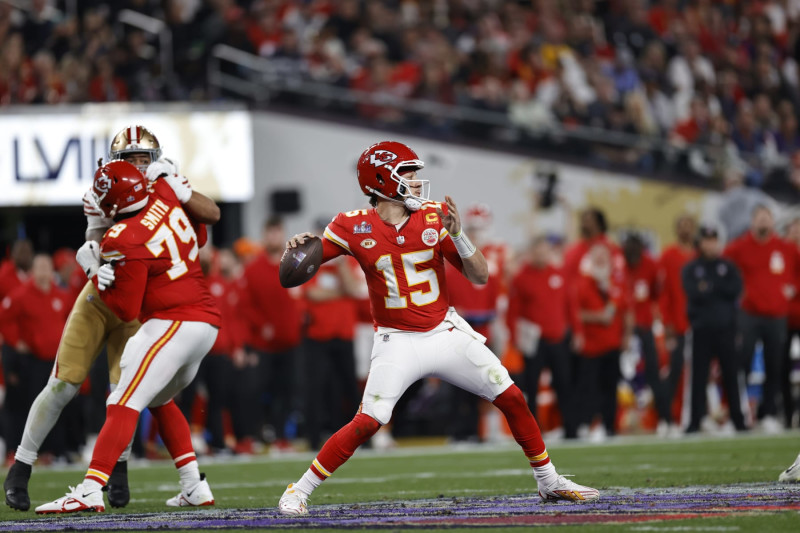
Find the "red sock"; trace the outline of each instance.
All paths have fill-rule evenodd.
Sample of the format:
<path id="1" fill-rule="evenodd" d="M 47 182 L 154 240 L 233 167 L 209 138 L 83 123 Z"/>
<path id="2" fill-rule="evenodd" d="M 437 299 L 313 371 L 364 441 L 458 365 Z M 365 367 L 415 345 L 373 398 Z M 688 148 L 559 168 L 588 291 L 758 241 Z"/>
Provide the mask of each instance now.
<path id="1" fill-rule="evenodd" d="M 550 462 L 542 436 L 538 425 L 526 402 L 521 390 L 514 384 L 496 398 L 493 403 L 504 415 L 516 441 L 522 448 L 532 467 L 544 466 Z"/>
<path id="2" fill-rule="evenodd" d="M 353 420 L 338 431 L 325 443 L 311 466 L 312 470 L 316 476 L 323 480 L 330 476 L 334 471 L 351 457 L 357 448 L 372 437 L 380 427 L 380 423 L 373 418 L 363 413 L 358 413 Z"/>
<path id="3" fill-rule="evenodd" d="M 85 478 L 96 481 L 102 485 L 106 485 L 109 477 L 118 459 L 130 442 L 136 428 L 139 412 L 128 407 L 112 404 L 107 407 L 106 420 L 99 434 L 95 445 L 91 462 Z"/>
<path id="4" fill-rule="evenodd" d="M 172 399 L 167 404 L 150 409 L 154 419 L 157 421 L 159 433 L 177 468 L 196 460 L 196 456 L 192 445 L 190 428 L 183 414 Z"/>

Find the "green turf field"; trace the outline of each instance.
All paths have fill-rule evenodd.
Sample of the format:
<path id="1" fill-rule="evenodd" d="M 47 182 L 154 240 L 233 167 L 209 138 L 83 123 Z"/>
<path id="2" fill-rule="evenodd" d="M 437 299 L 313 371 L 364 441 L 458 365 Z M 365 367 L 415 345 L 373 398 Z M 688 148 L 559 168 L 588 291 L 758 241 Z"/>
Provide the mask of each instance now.
<path id="1" fill-rule="evenodd" d="M 651 438 L 626 439 L 601 445 L 556 444 L 551 446 L 550 454 L 560 474 L 575 474 L 575 481 L 601 489 L 601 502 L 606 493 L 613 512 L 614 496 L 624 489 L 642 490 L 669 487 L 690 487 L 698 485 L 757 484 L 786 492 L 787 486 L 776 483 L 778 474 L 790 464 L 800 451 L 800 431 L 776 437 L 752 436 L 718 439 L 701 438 L 661 441 Z M 310 501 L 311 506 L 360 502 L 392 502 L 432 498 L 462 498 L 528 494 L 534 499 L 536 487 L 525 458 L 513 444 L 493 446 L 401 448 L 385 453 L 366 451 L 358 453 L 315 493 Z M 294 454 L 276 457 L 233 458 L 221 463 L 201 458 L 201 471 L 206 472 L 217 502 L 217 509 L 274 508 L 287 483 L 294 481 L 304 472 L 313 457 L 309 454 Z M 732 516 L 626 524 L 563 526 L 558 531 L 627 531 L 800 531 L 800 512 L 768 512 L 756 511 Z M 177 474 L 169 462 L 147 465 L 132 465 L 129 474 L 132 493 L 131 505 L 122 510 L 111 509 L 105 514 L 163 512 L 168 510 L 162 502 L 178 492 Z M 63 495 L 68 486 L 81 482 L 85 467 L 35 468 L 30 487 L 32 507 Z M 2 521 L 36 519 L 34 512 L 20 513 L 2 505 L 0 515 Z M 788 486 L 796 500 L 800 504 L 800 485 Z"/>

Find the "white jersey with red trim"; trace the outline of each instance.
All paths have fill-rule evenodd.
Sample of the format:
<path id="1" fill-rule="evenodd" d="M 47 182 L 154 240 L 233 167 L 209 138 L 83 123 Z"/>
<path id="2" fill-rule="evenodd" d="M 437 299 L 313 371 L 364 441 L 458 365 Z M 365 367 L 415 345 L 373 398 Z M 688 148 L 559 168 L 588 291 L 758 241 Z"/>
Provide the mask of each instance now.
<path id="1" fill-rule="evenodd" d="M 323 262 L 343 253 L 351 254 L 358 262 L 366 275 L 373 319 L 375 326 L 411 331 L 430 331 L 445 319 L 449 304 L 444 262 L 445 258 L 461 272 L 462 262 L 436 210 L 439 206 L 446 214 L 446 205 L 431 202 L 423 205 L 421 209 L 411 213 L 406 221 L 396 226 L 384 222 L 375 209 L 364 209 L 338 214 L 325 230 L 323 242 Z"/>

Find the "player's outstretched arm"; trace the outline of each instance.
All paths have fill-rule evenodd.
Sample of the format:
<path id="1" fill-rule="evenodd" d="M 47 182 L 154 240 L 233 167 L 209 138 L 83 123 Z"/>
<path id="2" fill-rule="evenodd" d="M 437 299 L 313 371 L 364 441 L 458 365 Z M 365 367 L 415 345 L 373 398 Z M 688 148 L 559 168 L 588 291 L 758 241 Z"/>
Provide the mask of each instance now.
<path id="1" fill-rule="evenodd" d="M 488 264 L 483 254 L 468 238 L 462 231 L 460 217 L 455 203 L 450 196 L 445 196 L 445 202 L 447 206 L 447 213 L 446 215 L 440 207 L 435 208 L 442 222 L 454 244 L 462 262 L 462 273 L 470 282 L 478 284 L 486 284 L 488 281 Z"/>
<path id="2" fill-rule="evenodd" d="M 150 164 L 147 169 L 146 174 L 147 179 L 152 183 L 159 179 L 163 179 L 173 190 L 176 196 L 193 220 L 198 223 L 214 225 L 220 218 L 220 209 L 213 200 L 199 192 L 193 190 L 187 178 L 179 173 L 176 164 L 168 158 L 162 158 Z"/>
<path id="3" fill-rule="evenodd" d="M 191 217 L 199 223 L 212 225 L 220 220 L 220 210 L 216 203 L 210 198 L 196 191 L 192 191 L 191 197 L 183 206 Z"/>

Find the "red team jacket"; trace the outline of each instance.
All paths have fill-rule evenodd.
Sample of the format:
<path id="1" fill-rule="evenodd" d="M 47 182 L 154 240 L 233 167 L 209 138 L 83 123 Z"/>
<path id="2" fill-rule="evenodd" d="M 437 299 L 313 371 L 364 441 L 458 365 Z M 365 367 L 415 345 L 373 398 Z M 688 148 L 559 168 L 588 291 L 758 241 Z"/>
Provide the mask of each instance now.
<path id="1" fill-rule="evenodd" d="M 0 304 L 0 327 L 10 323 L 18 333 L 16 337 L 6 340 L 12 348 L 19 341 L 24 342 L 36 358 L 52 362 L 56 355 L 62 332 L 71 309 L 70 295 L 52 282 L 49 292 L 45 292 L 36 286 L 31 279 L 12 291 Z"/>
<path id="2" fill-rule="evenodd" d="M 323 242 L 323 262 L 342 254 L 349 254 L 355 257 L 365 274 L 368 286 L 374 325 L 409 331 L 430 331 L 442 322 L 449 307 L 449 299 L 445 274 L 445 258 L 461 271 L 462 263 L 454 245 L 435 210 L 436 203 L 431 202 L 423 205 L 419 211 L 411 212 L 409 217 L 398 229 L 382 220 L 375 209 L 364 209 L 338 214 L 325 230 Z M 445 212 L 447 207 L 438 203 Z"/>
<path id="3" fill-rule="evenodd" d="M 610 301 L 616 306 L 616 312 L 611 324 L 589 323 L 583 323 L 582 330 L 584 337 L 584 345 L 580 354 L 589 357 L 595 357 L 621 348 L 624 331 L 624 316 L 628 308 L 628 303 L 623 286 L 613 281 L 607 294 L 600 291 L 594 279 L 588 276 L 581 276 L 577 284 L 578 310 L 597 311 L 604 309 Z"/>
<path id="4" fill-rule="evenodd" d="M 246 329 L 239 318 L 239 311 L 241 299 L 240 288 L 237 280 L 228 280 L 217 274 L 211 274 L 206 278 L 212 295 L 221 314 L 221 325 L 218 334 L 209 354 L 221 354 L 230 356 L 237 349 L 244 346 L 246 334 Z"/>
<path id="5" fill-rule="evenodd" d="M 221 318 L 197 259 L 199 248 L 208 240 L 205 226 L 194 223 L 185 212 L 169 186 L 157 180 L 146 207 L 131 217 L 121 220 L 107 231 L 101 243 L 101 256 L 108 261 L 115 261 L 115 281 L 111 288 L 99 292 L 103 301 L 125 322 L 137 318 L 143 323 L 152 318 L 158 319 L 205 322 L 220 328 Z M 95 276 L 93 283 L 98 284 Z"/>
<path id="6" fill-rule="evenodd" d="M 491 322 L 497 315 L 498 300 L 505 291 L 503 278 L 506 250 L 502 244 L 488 244 L 480 249 L 487 261 L 489 276 L 487 283 L 483 285 L 478 285 L 471 282 L 462 275 L 455 275 L 457 268 L 451 265 L 447 265 L 447 273 L 450 304 L 457 309 L 459 314 L 469 322 L 477 332 L 489 338 L 491 334 L 490 328 Z"/>
<path id="7" fill-rule="evenodd" d="M 553 343 L 563 340 L 568 327 L 567 290 L 563 269 L 549 265 L 543 268 L 538 268 L 526 263 L 515 276 L 510 284 L 509 305 L 507 320 L 509 332 L 513 342 L 516 336 L 516 320 L 521 317 L 538 325 L 541 329 L 541 337 L 548 342 Z"/>
<path id="8" fill-rule="evenodd" d="M 688 314 L 687 309 L 688 301 L 682 283 L 681 273 L 683 268 L 697 254 L 692 250 L 686 250 L 678 244 L 674 244 L 663 250 L 659 263 L 659 273 L 661 284 L 660 306 L 664 325 L 673 328 L 677 335 L 684 335 L 689 328 Z"/>
<path id="9" fill-rule="evenodd" d="M 279 262 L 270 258 L 266 253 L 262 253 L 247 265 L 243 277 L 242 293 L 243 297 L 243 312 L 248 324 L 248 344 L 257 350 L 273 353 L 285 351 L 297 346 L 301 339 L 301 316 L 298 303 L 288 290 L 281 286 L 279 280 Z"/>
<path id="10" fill-rule="evenodd" d="M 305 309 L 307 320 L 305 336 L 310 339 L 321 342 L 334 339 L 353 340 L 356 326 L 358 309 L 358 301 L 347 296 L 340 297 L 322 301 L 313 301 L 307 298 L 305 300 Z M 338 271 L 340 267 L 330 264 L 321 266 L 314 278 L 302 286 L 304 292 L 310 288 L 317 286 L 334 288 L 340 284 Z"/>
<path id="11" fill-rule="evenodd" d="M 625 261 L 620 247 L 605 235 L 601 235 L 593 239 L 589 240 L 582 238 L 576 242 L 566 250 L 563 270 L 566 278 L 568 290 L 568 304 L 570 324 L 575 332 L 580 332 L 583 325 L 578 318 L 577 287 L 582 276 L 587 273 L 587 266 L 585 262 L 586 255 L 595 244 L 601 244 L 607 247 L 611 253 L 612 269 L 612 282 L 618 284 L 624 284 L 625 272 Z"/>
<path id="12" fill-rule="evenodd" d="M 740 270 L 744 286 L 744 294 L 741 308 L 751 314 L 770 317 L 785 317 L 788 312 L 787 286 L 796 284 L 796 268 L 798 251 L 796 247 L 773 235 L 764 243 L 757 241 L 749 231 L 727 245 L 724 255 L 732 260 Z"/>
<path id="13" fill-rule="evenodd" d="M 20 275 L 14 263 L 10 258 L 0 262 L 0 302 L 17 288 L 23 285 L 28 279 L 26 274 Z M 18 327 L 15 321 L 0 324 L 0 334 L 4 339 L 0 345 L 4 343 L 10 346 L 14 346 L 19 341 L 19 332 Z"/>
<path id="14" fill-rule="evenodd" d="M 654 307 L 658 302 L 660 287 L 657 264 L 649 255 L 643 254 L 639 264 L 634 269 L 626 265 L 626 286 L 635 317 L 636 326 L 647 328 L 652 327 L 654 319 Z"/>

